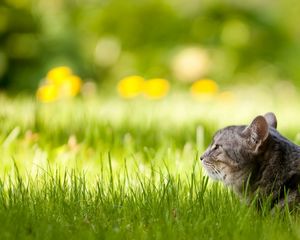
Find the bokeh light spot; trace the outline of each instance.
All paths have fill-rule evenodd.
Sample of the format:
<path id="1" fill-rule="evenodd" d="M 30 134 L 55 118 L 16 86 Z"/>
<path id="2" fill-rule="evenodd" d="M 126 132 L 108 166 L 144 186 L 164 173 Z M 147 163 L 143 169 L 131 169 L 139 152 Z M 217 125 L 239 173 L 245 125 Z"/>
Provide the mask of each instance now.
<path id="1" fill-rule="evenodd" d="M 208 73 L 210 69 L 210 60 L 207 51 L 201 48 L 197 47 L 188 47 L 179 52 L 174 58 L 172 62 L 172 70 L 174 75 L 177 80 L 187 82 L 191 82 L 202 77 Z"/>
<path id="2" fill-rule="evenodd" d="M 95 51 L 95 61 L 97 65 L 104 67 L 109 67 L 116 63 L 120 56 L 121 51 L 121 47 L 120 43 L 116 38 L 112 37 L 104 37 L 98 41 Z"/>

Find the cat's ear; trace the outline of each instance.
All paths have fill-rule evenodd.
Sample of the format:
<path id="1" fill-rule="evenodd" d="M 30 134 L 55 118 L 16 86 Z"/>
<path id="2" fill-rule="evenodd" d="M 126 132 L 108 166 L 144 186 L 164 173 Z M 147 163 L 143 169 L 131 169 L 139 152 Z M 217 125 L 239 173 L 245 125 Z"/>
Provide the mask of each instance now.
<path id="1" fill-rule="evenodd" d="M 275 114 L 271 112 L 269 112 L 265 114 L 264 117 L 266 120 L 269 126 L 270 126 L 276 129 L 277 127 L 277 120 Z"/>
<path id="2" fill-rule="evenodd" d="M 269 130 L 269 127 L 266 119 L 262 116 L 257 116 L 252 122 L 249 126 L 247 126 L 243 132 L 244 134 L 247 138 L 250 145 L 252 145 L 256 152 L 257 150 L 267 138 L 269 133 L 268 128 Z"/>

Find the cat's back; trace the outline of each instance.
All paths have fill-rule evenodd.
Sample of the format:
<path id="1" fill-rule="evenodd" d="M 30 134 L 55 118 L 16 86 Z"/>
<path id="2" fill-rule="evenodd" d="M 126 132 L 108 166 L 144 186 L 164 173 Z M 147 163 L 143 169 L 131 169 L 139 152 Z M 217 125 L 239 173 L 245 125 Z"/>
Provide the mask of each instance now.
<path id="1" fill-rule="evenodd" d="M 291 148 L 295 150 L 299 150 L 300 152 L 300 146 L 297 145 L 284 136 L 278 132 L 278 130 L 272 127 L 269 127 L 269 133 L 271 137 L 275 143 L 276 144 L 280 144 L 288 148 Z"/>
<path id="2" fill-rule="evenodd" d="M 267 179 L 273 179 L 273 181 L 277 179 L 282 179 L 281 180 L 285 186 L 290 179 L 294 179 L 296 175 L 297 177 L 298 184 L 300 184 L 300 147 L 285 137 L 281 134 L 274 128 L 270 127 L 269 129 L 270 139 L 270 145 L 267 149 L 265 155 L 263 164 L 265 169 L 263 176 Z"/>
<path id="3" fill-rule="evenodd" d="M 279 155 L 280 159 L 281 159 L 288 163 L 289 164 L 293 164 L 289 166 L 292 168 L 299 167 L 299 172 L 300 170 L 300 146 L 297 145 L 285 137 L 281 134 L 275 129 L 271 127 L 269 129 L 270 136 L 272 140 L 271 141 L 271 145 L 272 145 L 270 149 L 272 155 L 280 154 Z"/>

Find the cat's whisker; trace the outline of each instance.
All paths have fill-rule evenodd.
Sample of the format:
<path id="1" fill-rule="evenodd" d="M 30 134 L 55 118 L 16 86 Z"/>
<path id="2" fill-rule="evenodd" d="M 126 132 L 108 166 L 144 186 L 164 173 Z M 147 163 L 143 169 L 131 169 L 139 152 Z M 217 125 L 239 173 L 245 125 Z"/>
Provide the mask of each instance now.
<path id="1" fill-rule="evenodd" d="M 211 163 L 210 167 L 212 171 L 211 170 L 211 174 L 213 174 L 214 175 L 216 179 L 220 180 L 223 179 L 222 175 L 219 169 L 218 169 L 212 164 Z"/>

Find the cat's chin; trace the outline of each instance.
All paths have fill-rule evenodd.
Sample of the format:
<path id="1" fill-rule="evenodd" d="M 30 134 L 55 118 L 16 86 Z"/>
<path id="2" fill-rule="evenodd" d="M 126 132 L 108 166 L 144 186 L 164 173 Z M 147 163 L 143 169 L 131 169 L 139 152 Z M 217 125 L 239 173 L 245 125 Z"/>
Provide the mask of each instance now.
<path id="1" fill-rule="evenodd" d="M 211 180 L 218 182 L 222 182 L 225 186 L 230 187 L 238 193 L 240 192 L 241 186 L 243 181 L 240 179 L 236 179 L 234 180 L 226 177 L 226 175 L 219 174 L 215 174 L 205 169 L 205 172 L 208 177 L 210 177 Z"/>
<path id="2" fill-rule="evenodd" d="M 207 176 L 211 178 L 212 180 L 217 181 L 222 181 L 223 183 L 223 177 L 219 174 L 215 174 L 210 172 L 206 170 L 205 172 Z"/>

